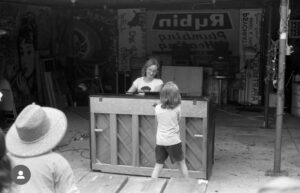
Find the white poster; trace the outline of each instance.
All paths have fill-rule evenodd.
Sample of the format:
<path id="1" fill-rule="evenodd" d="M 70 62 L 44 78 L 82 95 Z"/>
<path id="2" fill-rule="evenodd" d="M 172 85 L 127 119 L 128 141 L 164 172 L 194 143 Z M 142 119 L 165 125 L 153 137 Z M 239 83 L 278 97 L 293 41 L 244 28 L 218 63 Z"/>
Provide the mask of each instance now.
<path id="1" fill-rule="evenodd" d="M 260 36 L 261 32 L 261 28 L 262 10 L 260 9 L 241 9 L 240 12 L 240 66 L 242 78 L 241 79 L 243 87 L 239 93 L 239 102 L 246 104 L 259 104 L 261 101 L 261 97 L 259 94 L 260 79 L 260 75 L 261 45 Z"/>
<path id="2" fill-rule="evenodd" d="M 146 13 L 144 9 L 119 9 L 118 12 L 118 20 L 119 42 L 118 48 L 119 56 L 118 54 L 119 66 L 119 71 L 130 71 L 130 62 L 132 58 L 140 58 L 145 57 L 146 53 L 145 45 L 146 39 L 145 40 L 146 22 Z"/>
<path id="3" fill-rule="evenodd" d="M 181 11 L 178 10 L 174 11 L 147 11 L 147 52 L 149 55 L 157 53 L 167 53 L 171 51 L 174 44 L 186 43 L 193 52 L 197 55 L 210 55 L 214 48 L 215 42 L 228 42 L 230 54 L 235 55 L 239 55 L 239 40 L 237 35 L 239 30 L 239 10 L 193 10 Z"/>

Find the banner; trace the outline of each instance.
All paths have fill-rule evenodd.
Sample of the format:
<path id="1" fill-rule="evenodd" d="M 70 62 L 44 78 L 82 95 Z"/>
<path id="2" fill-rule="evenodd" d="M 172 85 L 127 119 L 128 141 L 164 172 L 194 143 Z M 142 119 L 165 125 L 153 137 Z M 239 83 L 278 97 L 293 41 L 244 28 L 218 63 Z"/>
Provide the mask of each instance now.
<path id="1" fill-rule="evenodd" d="M 260 78 L 260 71 L 261 51 L 260 53 L 261 48 L 261 44 L 260 37 L 261 31 L 262 9 L 241 9 L 240 12 L 240 66 L 242 78 L 242 82 L 243 88 L 239 92 L 239 102 L 246 104 L 259 104 L 261 101 L 261 97 L 259 92 Z"/>
<path id="2" fill-rule="evenodd" d="M 239 55 L 239 41 L 237 36 L 239 28 L 238 26 L 239 22 L 239 10 L 201 10 L 181 11 L 177 10 L 175 11 L 147 11 L 147 53 L 150 55 L 154 53 L 167 53 L 171 51 L 173 46 L 176 44 L 184 43 L 188 45 L 191 50 L 197 55 L 211 55 L 211 51 L 213 50 L 215 43 L 222 42 L 227 42 L 229 45 L 229 50 L 232 55 Z"/>
<path id="3" fill-rule="evenodd" d="M 118 12 L 118 19 L 119 41 L 118 51 L 119 53 L 118 57 L 119 63 L 119 71 L 130 71 L 130 60 L 133 58 L 141 58 L 146 56 L 146 51 L 145 44 L 146 40 L 145 38 L 146 29 L 146 24 L 145 17 L 146 13 L 144 9 L 119 9 Z"/>

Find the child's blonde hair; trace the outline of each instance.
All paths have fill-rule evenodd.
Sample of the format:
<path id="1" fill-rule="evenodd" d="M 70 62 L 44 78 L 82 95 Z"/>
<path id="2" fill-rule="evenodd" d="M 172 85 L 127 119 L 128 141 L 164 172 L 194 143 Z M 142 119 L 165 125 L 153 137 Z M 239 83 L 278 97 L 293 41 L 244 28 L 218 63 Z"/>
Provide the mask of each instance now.
<path id="1" fill-rule="evenodd" d="M 180 92 L 178 87 L 174 82 L 170 81 L 166 83 L 165 84 L 161 90 L 160 95 L 160 101 L 162 105 L 160 106 L 163 108 L 172 109 L 176 108 L 180 103 L 181 105 L 181 97 Z"/>
<path id="2" fill-rule="evenodd" d="M 157 69 L 158 71 L 160 66 L 158 60 L 156 58 L 152 57 L 150 57 L 145 63 L 142 69 L 141 74 L 142 76 L 146 76 L 146 74 L 147 68 L 153 65 L 156 65 L 157 67 Z"/>

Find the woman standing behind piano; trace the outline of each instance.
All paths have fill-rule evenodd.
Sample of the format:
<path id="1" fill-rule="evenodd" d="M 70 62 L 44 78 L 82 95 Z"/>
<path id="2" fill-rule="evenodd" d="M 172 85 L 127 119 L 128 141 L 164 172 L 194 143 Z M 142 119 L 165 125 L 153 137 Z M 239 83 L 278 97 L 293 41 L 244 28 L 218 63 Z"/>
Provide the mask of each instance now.
<path id="1" fill-rule="evenodd" d="M 163 85 L 163 81 L 161 79 L 155 78 L 158 72 L 159 68 L 159 63 L 157 59 L 152 57 L 145 62 L 145 63 L 142 69 L 142 77 L 137 78 L 127 92 L 127 93 L 142 92 L 160 92 L 161 89 Z"/>

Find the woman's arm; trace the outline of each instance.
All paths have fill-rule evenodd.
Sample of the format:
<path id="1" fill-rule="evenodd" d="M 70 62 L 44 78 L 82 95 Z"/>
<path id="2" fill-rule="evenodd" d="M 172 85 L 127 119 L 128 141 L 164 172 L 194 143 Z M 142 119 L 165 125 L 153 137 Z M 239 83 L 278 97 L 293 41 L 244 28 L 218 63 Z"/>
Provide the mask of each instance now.
<path id="1" fill-rule="evenodd" d="M 137 90 L 136 86 L 133 84 L 132 85 L 128 90 L 127 93 L 130 94 L 136 92 Z"/>

